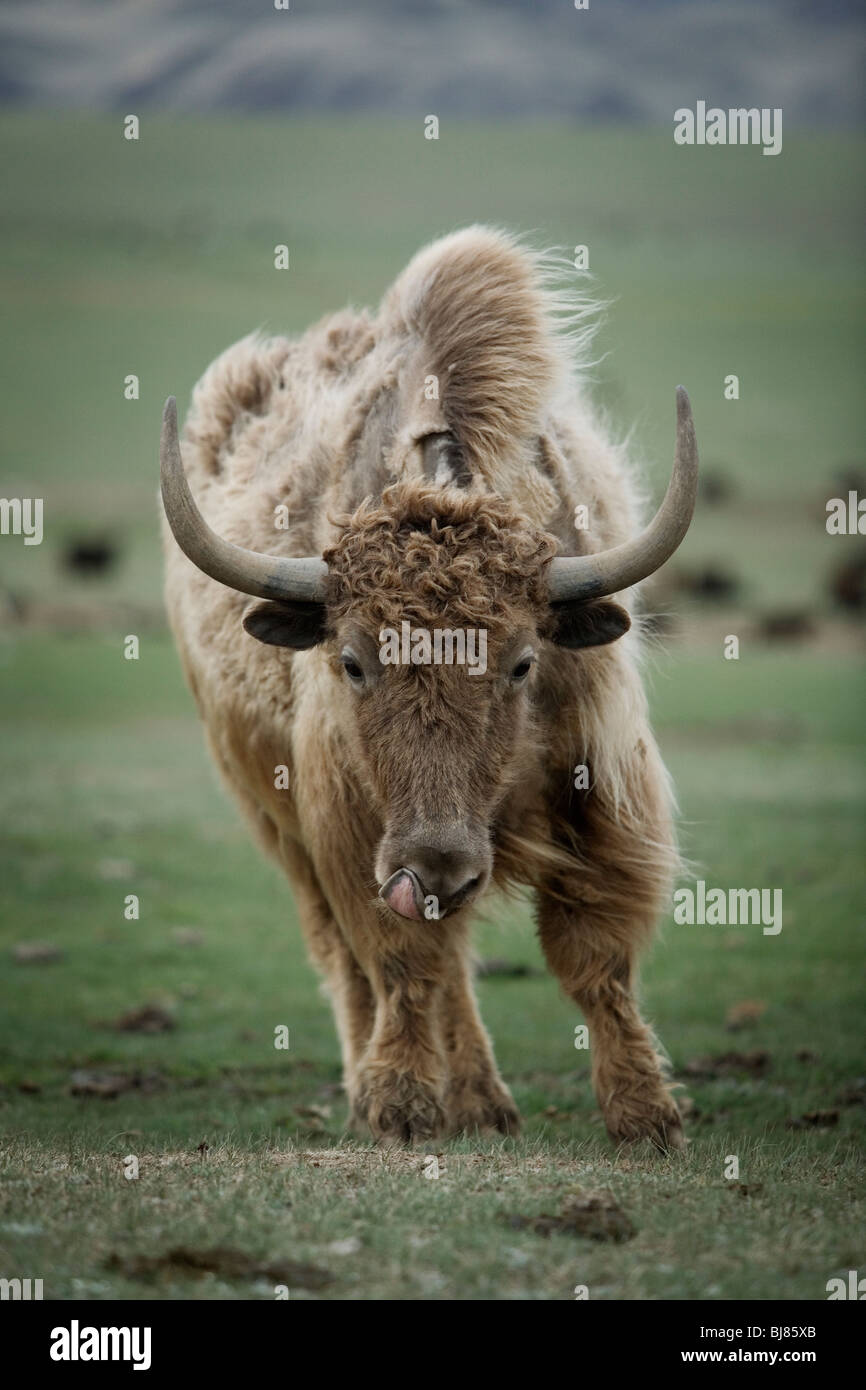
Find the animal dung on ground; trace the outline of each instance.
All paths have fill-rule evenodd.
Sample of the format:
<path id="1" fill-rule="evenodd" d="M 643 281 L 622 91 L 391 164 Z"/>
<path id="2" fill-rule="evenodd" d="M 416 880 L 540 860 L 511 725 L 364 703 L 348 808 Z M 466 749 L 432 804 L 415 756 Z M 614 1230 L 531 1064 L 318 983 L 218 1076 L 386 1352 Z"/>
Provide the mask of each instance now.
<path id="1" fill-rule="evenodd" d="M 74 538 L 66 544 L 62 554 L 64 568 L 80 576 L 89 577 L 99 577 L 107 573 L 116 564 L 119 553 L 117 546 L 107 538 Z"/>
<path id="2" fill-rule="evenodd" d="M 866 494 L 866 468 L 858 463 L 841 464 L 834 474 L 831 486 L 834 493 L 844 494 L 850 491 L 854 491 L 862 495 Z"/>
<path id="3" fill-rule="evenodd" d="M 489 978 L 493 977 L 506 978 L 525 978 L 536 972 L 529 965 L 500 958 L 485 958 L 476 963 L 475 972 L 478 978 Z"/>
<path id="4" fill-rule="evenodd" d="M 829 579 L 830 594 L 835 604 L 841 608 L 854 611 L 862 610 L 866 605 L 866 553 L 841 561 L 831 572 Z"/>
<path id="5" fill-rule="evenodd" d="M 845 1087 L 838 1097 L 838 1104 L 845 1106 L 866 1104 L 866 1078 L 860 1077 Z"/>
<path id="6" fill-rule="evenodd" d="M 764 1074 L 770 1067 L 771 1058 L 769 1052 L 763 1049 L 754 1049 L 747 1052 L 732 1051 L 714 1056 L 704 1056 L 692 1059 L 686 1063 L 684 1070 L 686 1075 L 711 1079 L 716 1079 L 744 1072 L 759 1076 Z"/>
<path id="7" fill-rule="evenodd" d="M 826 1128 L 835 1127 L 839 1120 L 839 1111 L 835 1109 L 822 1109 L 805 1112 L 801 1116 L 790 1118 L 786 1123 L 786 1128 L 792 1129 L 815 1128 Z"/>
<path id="8" fill-rule="evenodd" d="M 769 641 L 801 641 L 815 635 L 818 627 L 812 615 L 802 610 L 779 610 L 760 615 L 757 621 L 757 633 L 760 638 Z"/>
<path id="9" fill-rule="evenodd" d="M 731 1006 L 726 1013 L 725 1026 L 728 1031 L 736 1031 L 755 1023 L 763 1016 L 767 1007 L 765 1001 L 751 999 L 742 1001 Z"/>
<path id="10" fill-rule="evenodd" d="M 604 1192 L 578 1192 L 567 1195 L 557 1215 L 542 1213 L 534 1217 L 517 1215 L 506 1218 L 513 1229 L 527 1229 L 545 1237 L 555 1233 L 584 1237 L 593 1241 L 622 1243 L 631 1239 L 636 1233 L 635 1226 L 611 1193 Z"/>
<path id="11" fill-rule="evenodd" d="M 699 485 L 699 498 L 702 503 L 711 506 L 727 503 L 735 493 L 735 486 L 730 475 L 712 466 L 704 465 Z"/>
<path id="12" fill-rule="evenodd" d="M 146 1073 L 134 1072 L 130 1074 L 116 1072 L 76 1069 L 71 1073 L 69 1090 L 72 1095 L 111 1099 L 130 1091 L 140 1091 L 146 1094 L 160 1089 L 163 1084 L 163 1079 L 160 1073 L 154 1071 Z"/>
<path id="13" fill-rule="evenodd" d="M 117 1018 L 111 1025 L 118 1032 L 136 1032 L 153 1034 L 173 1030 L 176 1026 L 176 1021 L 173 1015 L 159 1005 L 148 1004 L 129 1010 Z"/>
<path id="14" fill-rule="evenodd" d="M 188 1247 L 175 1247 L 160 1255 L 110 1255 L 108 1267 L 131 1279 L 152 1279 L 157 1276 L 172 1277 L 202 1277 L 211 1273 L 225 1279 L 262 1279 L 296 1288 L 320 1289 L 334 1281 L 331 1271 L 313 1265 L 279 1258 L 271 1259 L 255 1257 L 237 1249 L 221 1247 L 199 1250 Z"/>
<path id="15" fill-rule="evenodd" d="M 718 602 L 729 601 L 737 598 L 740 592 L 740 582 L 734 575 L 717 565 L 707 565 L 699 569 L 678 571 L 677 580 L 677 588 L 691 597 L 708 602 Z"/>

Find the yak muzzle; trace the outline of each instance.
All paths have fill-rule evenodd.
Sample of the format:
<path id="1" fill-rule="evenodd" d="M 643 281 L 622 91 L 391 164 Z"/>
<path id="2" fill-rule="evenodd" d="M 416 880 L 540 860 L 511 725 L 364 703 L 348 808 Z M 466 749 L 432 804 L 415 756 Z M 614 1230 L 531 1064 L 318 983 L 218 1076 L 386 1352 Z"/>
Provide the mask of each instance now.
<path id="1" fill-rule="evenodd" d="M 456 874 L 453 867 L 446 862 L 436 866 L 425 864 L 422 877 L 418 867 L 404 865 L 397 869 L 381 886 L 379 896 L 395 913 L 406 919 L 420 921 L 434 921 L 454 912 L 466 903 L 481 885 L 486 875 L 482 865 L 463 865 Z"/>

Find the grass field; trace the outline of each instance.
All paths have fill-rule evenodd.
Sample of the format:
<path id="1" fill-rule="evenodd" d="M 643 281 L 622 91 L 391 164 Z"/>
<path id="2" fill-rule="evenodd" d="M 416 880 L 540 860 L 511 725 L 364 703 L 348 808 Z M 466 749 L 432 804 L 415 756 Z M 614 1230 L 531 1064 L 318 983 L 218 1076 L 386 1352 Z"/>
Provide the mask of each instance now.
<path id="1" fill-rule="evenodd" d="M 123 142 L 118 120 L 4 116 L 0 128 L 11 190 L 2 219 L 5 416 L 4 496 L 44 496 L 47 538 L 38 549 L 0 538 L 0 582 L 25 616 L 0 630 L 0 992 L 0 1275 L 44 1278 L 46 1298 L 269 1297 L 285 1281 L 296 1299 L 569 1299 L 579 1283 L 595 1298 L 824 1298 L 827 1279 L 866 1264 L 864 1245 L 863 872 L 864 774 L 862 628 L 831 611 L 825 576 L 859 540 L 826 536 L 822 519 L 838 470 L 860 467 L 856 146 L 841 138 L 786 140 L 784 155 L 675 150 L 666 133 L 465 126 L 432 145 L 401 126 L 147 121 L 138 146 Z M 741 599 L 721 610 L 671 599 L 681 623 L 648 664 L 654 719 L 682 801 L 684 847 L 709 885 L 782 888 L 783 932 L 667 924 L 644 973 L 644 1002 L 692 1101 L 687 1153 L 670 1159 L 609 1148 L 588 1086 L 588 1056 L 572 1046 L 577 1015 L 544 972 L 526 904 L 501 904 L 479 925 L 478 949 L 527 970 L 479 980 L 482 1009 L 526 1124 L 521 1140 L 444 1144 L 437 1181 L 424 1178 L 424 1154 L 386 1154 L 344 1137 L 338 1051 L 329 1012 L 304 957 L 288 888 L 259 856 L 214 778 L 159 610 L 155 451 L 161 400 L 171 390 L 182 400 L 206 362 L 254 325 L 293 330 L 346 299 L 373 302 L 410 253 L 431 234 L 474 219 L 505 223 L 566 247 L 585 241 L 609 309 L 597 388 L 620 429 L 632 425 L 656 487 L 670 463 L 674 382 L 690 386 L 705 462 L 732 481 L 730 501 L 700 510 L 681 563 L 722 562 L 742 579 Z M 578 1192 L 606 1192 L 622 1206 L 635 1233 L 622 1243 L 532 1227 Z M 77 579 L 59 568 L 66 540 L 102 528 L 121 540 L 122 562 L 106 580 Z M 813 615 L 816 635 L 800 644 L 766 645 L 754 633 L 761 612 L 791 605 Z M 123 1031 L 117 1021 L 148 1004 L 159 1032 Z M 275 243 L 291 245 L 291 271 L 272 270 Z M 123 636 L 141 633 L 141 660 L 123 660 Z M 721 657 L 729 632 L 743 634 L 740 661 Z M 126 373 L 140 374 L 141 400 L 123 401 Z M 726 373 L 740 375 L 741 400 L 722 399 Z M 739 1031 L 725 1027 L 731 1009 L 753 1002 Z M 19 947 L 51 945 L 50 959 L 20 959 Z M 126 894 L 140 896 L 140 920 L 124 920 Z M 274 1050 L 274 1027 L 290 1028 L 289 1051 Z M 139 1179 L 124 1178 L 125 1156 L 139 1158 Z"/>

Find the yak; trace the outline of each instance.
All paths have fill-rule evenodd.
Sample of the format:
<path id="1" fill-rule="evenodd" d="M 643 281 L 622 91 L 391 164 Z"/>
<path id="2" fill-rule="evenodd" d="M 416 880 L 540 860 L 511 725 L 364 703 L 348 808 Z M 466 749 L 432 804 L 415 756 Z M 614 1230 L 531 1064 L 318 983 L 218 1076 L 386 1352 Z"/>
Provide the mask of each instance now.
<path id="1" fill-rule="evenodd" d="M 301 927 L 336 1016 L 351 1126 L 384 1144 L 422 1143 L 452 1134 L 518 1133 L 519 1113 L 500 1073 L 475 1000 L 472 914 L 496 889 L 530 894 L 547 965 L 587 1021 L 594 1093 L 614 1143 L 648 1139 L 663 1152 L 684 1146 L 681 1119 L 663 1055 L 636 999 L 636 960 L 669 898 L 678 863 L 672 787 L 648 723 L 634 587 L 660 567 L 681 543 L 693 514 L 697 483 L 696 439 L 688 395 L 678 387 L 675 460 L 666 495 L 653 520 L 641 530 L 642 497 L 625 449 L 592 405 L 575 342 L 587 337 L 566 320 L 548 257 L 500 230 L 475 225 L 433 242 L 412 258 L 375 312 L 343 309 L 296 338 L 252 334 L 218 356 L 195 387 L 180 449 L 175 400 L 166 402 L 160 447 L 168 616 L 214 759 L 265 851 L 279 862 L 292 884 Z M 414 635 L 471 631 L 485 635 L 484 670 L 455 659 L 455 644 L 415 645 Z M 412 660 L 383 660 L 384 632 L 412 632 Z"/>

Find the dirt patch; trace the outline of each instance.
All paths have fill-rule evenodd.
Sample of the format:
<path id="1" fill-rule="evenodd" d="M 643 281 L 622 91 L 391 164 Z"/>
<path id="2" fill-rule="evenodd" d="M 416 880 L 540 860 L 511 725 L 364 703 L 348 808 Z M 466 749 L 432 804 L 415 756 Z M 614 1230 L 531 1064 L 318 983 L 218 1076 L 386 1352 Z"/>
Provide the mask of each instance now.
<path id="1" fill-rule="evenodd" d="M 769 1070 L 771 1062 L 770 1053 L 763 1049 L 754 1049 L 747 1052 L 732 1051 L 714 1056 L 703 1056 L 689 1060 L 685 1065 L 684 1074 L 691 1077 L 717 1079 L 745 1072 L 754 1076 L 762 1076 Z"/>

